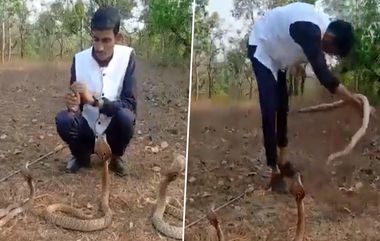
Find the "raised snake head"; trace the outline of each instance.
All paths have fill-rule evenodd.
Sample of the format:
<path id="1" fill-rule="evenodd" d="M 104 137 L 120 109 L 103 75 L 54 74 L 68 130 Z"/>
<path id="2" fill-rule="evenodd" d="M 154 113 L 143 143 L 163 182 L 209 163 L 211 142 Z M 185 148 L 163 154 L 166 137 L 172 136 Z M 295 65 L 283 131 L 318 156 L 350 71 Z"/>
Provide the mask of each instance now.
<path id="1" fill-rule="evenodd" d="M 166 177 L 169 182 L 171 182 L 177 179 L 178 176 L 184 171 L 185 167 L 185 161 L 186 161 L 184 156 L 180 154 L 174 154 L 174 160 L 171 165 L 167 172 L 165 174 Z"/>
<path id="2" fill-rule="evenodd" d="M 110 159 L 112 155 L 112 151 L 107 141 L 106 134 L 102 134 L 104 135 L 101 135 L 96 139 L 94 149 L 95 154 L 103 161 L 106 161 Z"/>
<path id="3" fill-rule="evenodd" d="M 216 228 L 218 227 L 219 223 L 219 221 L 214 210 L 211 209 L 207 214 L 206 216 L 211 225 L 215 227 Z"/>

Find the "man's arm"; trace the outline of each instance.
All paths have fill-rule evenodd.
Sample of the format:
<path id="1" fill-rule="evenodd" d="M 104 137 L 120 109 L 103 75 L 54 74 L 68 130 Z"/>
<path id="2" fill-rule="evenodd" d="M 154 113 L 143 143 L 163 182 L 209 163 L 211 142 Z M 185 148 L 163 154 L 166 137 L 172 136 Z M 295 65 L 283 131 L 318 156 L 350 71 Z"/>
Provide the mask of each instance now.
<path id="1" fill-rule="evenodd" d="M 310 22 L 296 22 L 291 25 L 289 30 L 291 36 L 296 43 L 300 45 L 309 61 L 320 83 L 332 93 L 335 93 L 337 87 L 339 86 L 340 82 L 332 73 L 329 69 L 326 63 L 325 56 L 321 48 L 321 32 L 320 28 L 316 25 Z"/>
<path id="2" fill-rule="evenodd" d="M 76 81 L 76 77 L 75 64 L 75 56 L 74 56 L 72 61 L 71 70 L 70 85 L 70 86 Z"/>
<path id="3" fill-rule="evenodd" d="M 75 65 L 75 56 L 72 61 L 71 67 L 70 70 L 70 82 L 68 90 L 65 95 L 64 98 L 65 103 L 68 111 L 77 112 L 82 110 L 82 106 L 80 102 L 80 94 L 73 90 L 72 85 L 76 80 Z M 79 110 L 78 108 L 79 105 Z"/>
<path id="4" fill-rule="evenodd" d="M 291 36 L 296 43 L 300 45 L 309 61 L 318 79 L 324 87 L 326 87 L 330 92 L 339 96 L 354 106 L 360 111 L 362 110 L 362 105 L 360 100 L 353 96 L 353 95 L 332 73 L 327 66 L 324 54 L 321 48 L 321 41 L 322 37 L 320 28 L 316 25 L 310 22 L 303 22 L 302 21 L 291 24 L 289 31 Z"/>
<path id="5" fill-rule="evenodd" d="M 123 108 L 127 108 L 136 114 L 137 104 L 137 87 L 135 73 L 135 65 L 136 67 L 135 59 L 135 55 L 132 51 L 130 58 L 128 66 L 125 74 L 124 79 L 122 90 L 120 96 L 120 100 L 115 101 L 111 101 L 105 98 L 102 98 L 104 102 L 102 107 L 99 112 L 102 113 L 110 117 L 114 115 L 119 109 Z"/>

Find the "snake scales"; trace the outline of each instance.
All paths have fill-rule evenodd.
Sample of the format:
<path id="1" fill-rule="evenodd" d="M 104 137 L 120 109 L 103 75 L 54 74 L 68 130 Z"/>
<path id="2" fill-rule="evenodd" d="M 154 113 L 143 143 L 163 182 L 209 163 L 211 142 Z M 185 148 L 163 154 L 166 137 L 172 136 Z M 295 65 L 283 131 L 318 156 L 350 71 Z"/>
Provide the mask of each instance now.
<path id="1" fill-rule="evenodd" d="M 4 209 L 0 209 L 0 227 L 4 226 L 4 225 L 14 217 L 23 212 L 27 210 L 33 205 L 35 196 L 35 189 L 33 179 L 30 172 L 28 168 L 28 162 L 20 171 L 22 175 L 25 179 L 29 187 L 30 191 L 29 197 L 26 200 L 8 205 L 8 207 Z"/>
<path id="2" fill-rule="evenodd" d="M 172 182 L 177 179 L 177 178 L 183 171 L 185 167 L 185 157 L 179 154 L 175 156 L 175 157 L 173 162 L 168 170 L 165 174 L 159 185 L 159 188 L 157 197 L 157 201 L 153 215 L 152 220 L 154 227 L 163 234 L 169 237 L 176 239 L 182 239 L 183 227 L 173 226 L 168 223 L 164 221 L 163 216 L 165 211 L 175 216 L 179 217 L 180 210 L 175 210 L 173 206 L 167 204 L 166 195 L 167 197 L 167 191 L 168 185 Z M 168 202 L 171 203 L 171 201 Z"/>
<path id="3" fill-rule="evenodd" d="M 110 225 L 112 221 L 112 211 L 109 205 L 110 182 L 109 173 L 108 167 L 110 159 L 112 153 L 110 147 L 107 142 L 105 134 L 98 138 L 95 144 L 95 152 L 98 156 L 103 162 L 102 179 L 102 190 L 101 203 L 100 208 L 104 215 L 98 218 L 94 218 L 93 215 L 89 215 L 78 209 L 73 208 L 69 205 L 59 203 L 53 204 L 47 207 L 45 211 L 44 216 L 47 220 L 57 225 L 67 229 L 82 231 L 92 231 L 104 229 Z M 61 215 L 56 212 L 59 211 L 66 213 L 71 213 L 73 217 Z"/>

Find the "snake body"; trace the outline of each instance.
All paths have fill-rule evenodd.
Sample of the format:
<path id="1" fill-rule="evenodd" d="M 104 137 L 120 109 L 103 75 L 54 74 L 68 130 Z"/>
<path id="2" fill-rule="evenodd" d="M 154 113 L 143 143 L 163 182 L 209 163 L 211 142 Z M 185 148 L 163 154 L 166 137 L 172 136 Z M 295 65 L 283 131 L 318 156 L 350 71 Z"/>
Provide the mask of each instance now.
<path id="1" fill-rule="evenodd" d="M 304 241 L 305 225 L 304 204 L 303 200 L 305 196 L 305 193 L 303 189 L 303 186 L 300 173 L 296 173 L 296 182 L 301 188 L 299 192 L 295 193 L 294 194 L 296 200 L 297 206 L 297 224 L 296 233 L 294 241 Z"/>
<path id="2" fill-rule="evenodd" d="M 363 112 L 362 125 L 352 137 L 350 142 L 343 150 L 330 154 L 326 162 L 329 163 L 333 160 L 339 157 L 349 154 L 353 149 L 356 145 L 359 140 L 364 136 L 368 127 L 371 110 L 367 97 L 361 94 L 354 94 L 355 97 L 359 98 L 362 102 L 363 108 Z M 331 103 L 327 103 L 321 104 L 314 106 L 303 108 L 297 112 L 305 113 L 310 112 L 326 111 L 338 108 L 346 104 L 343 100 L 341 100 Z"/>
<path id="3" fill-rule="evenodd" d="M 24 201 L 23 201 L 16 203 L 10 204 L 7 208 L 3 209 L 0 209 L 0 227 L 4 226 L 7 222 L 19 214 L 27 210 L 33 205 L 35 196 L 35 189 L 33 179 L 30 172 L 28 168 L 28 164 L 26 164 L 26 166 L 20 169 L 20 172 L 25 179 L 29 187 L 30 191 L 29 197 Z"/>
<path id="4" fill-rule="evenodd" d="M 329 163 L 335 159 L 348 154 L 352 151 L 358 142 L 364 135 L 368 127 L 370 115 L 371 115 L 371 107 L 367 98 L 367 97 L 361 94 L 354 94 L 354 96 L 360 99 L 362 103 L 363 107 L 363 111 L 362 122 L 361 126 L 352 137 L 350 142 L 343 150 L 330 154 L 327 159 L 327 163 Z M 305 226 L 304 207 L 303 198 L 298 197 L 295 195 L 296 197 L 298 213 L 297 229 L 296 234 L 295 241 L 302 241 L 303 239 Z M 330 103 L 325 103 L 309 107 L 303 108 L 298 112 L 305 113 L 310 112 L 327 111 L 335 109 L 344 106 L 347 102 L 341 100 Z M 299 175 L 297 179 L 298 184 L 303 188 L 301 180 Z"/>
<path id="5" fill-rule="evenodd" d="M 297 226 L 294 241 L 303 241 L 304 239 L 305 226 L 304 205 L 303 201 L 304 195 L 303 191 L 299 193 L 294 194 L 296 198 L 298 212 L 297 217 Z M 207 215 L 208 216 L 206 216 L 209 222 L 214 229 L 215 230 L 215 234 L 211 234 L 210 232 L 206 233 L 206 238 L 200 239 L 198 240 L 206 241 L 213 240 L 222 241 L 226 241 L 226 239 L 223 231 L 217 216 L 214 210 L 212 208 Z M 303 187 L 303 186 L 299 172 L 296 175 L 296 180 L 297 184 Z M 235 239 L 229 239 L 232 240 L 247 240 L 249 239 L 243 237 Z M 195 240 L 192 236 L 190 240 Z M 212 235 L 207 235 L 210 234 Z"/>
<path id="6" fill-rule="evenodd" d="M 168 185 L 172 182 L 177 179 L 177 178 L 181 173 L 184 169 L 185 165 L 185 160 L 184 156 L 180 155 L 176 155 L 175 159 L 172 164 L 168 171 L 167 171 L 159 185 L 157 201 L 153 215 L 152 220 L 153 225 L 158 231 L 167 236 L 172 238 L 182 240 L 183 227 L 173 226 L 168 223 L 164 221 L 163 216 L 167 208 L 167 202 L 166 198 Z M 174 211 L 175 214 L 178 211 Z"/>
<path id="7" fill-rule="evenodd" d="M 45 218 L 49 221 L 57 225 L 67 229 L 82 231 L 90 231 L 101 230 L 107 227 L 111 224 L 113 215 L 111 209 L 109 205 L 110 182 L 109 173 L 108 167 L 111 154 L 111 151 L 105 136 L 101 136 L 96 142 L 95 147 L 95 152 L 100 158 L 103 162 L 102 179 L 102 192 L 101 203 L 100 208 L 104 215 L 98 218 L 93 218 L 93 215 L 88 215 L 84 213 L 80 210 L 74 208 L 69 205 L 59 203 L 48 206 L 45 212 Z M 65 216 L 58 214 L 57 211 L 60 211 L 65 213 L 69 213 L 73 215 L 73 217 Z"/>
<path id="8" fill-rule="evenodd" d="M 220 225 L 220 223 L 218 219 L 214 210 L 209 210 L 211 211 L 207 214 L 207 218 L 211 225 L 215 228 L 216 232 L 217 240 L 220 241 L 225 241 L 225 239 L 223 231 Z"/>

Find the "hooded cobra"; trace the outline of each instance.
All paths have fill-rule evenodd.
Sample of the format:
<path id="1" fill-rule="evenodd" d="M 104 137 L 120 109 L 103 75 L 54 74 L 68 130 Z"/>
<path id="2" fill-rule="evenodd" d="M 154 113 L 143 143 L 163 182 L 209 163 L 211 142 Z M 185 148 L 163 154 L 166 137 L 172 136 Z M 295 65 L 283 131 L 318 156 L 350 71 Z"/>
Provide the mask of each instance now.
<path id="1" fill-rule="evenodd" d="M 101 135 L 96 141 L 95 146 L 95 152 L 98 156 L 103 162 L 102 179 L 102 192 L 101 203 L 100 208 L 104 215 L 98 218 L 93 218 L 93 215 L 88 215 L 84 213 L 80 210 L 74 208 L 69 205 L 59 203 L 48 206 L 45 212 L 45 218 L 49 221 L 57 225 L 67 229 L 82 231 L 92 231 L 99 230 L 103 229 L 107 227 L 111 224 L 113 215 L 109 205 L 110 182 L 108 166 L 112 152 L 107 142 L 105 135 Z M 59 211 L 72 214 L 75 217 L 71 217 L 58 214 L 57 211 Z"/>
<path id="2" fill-rule="evenodd" d="M 167 208 L 167 203 L 166 198 L 168 185 L 175 180 L 176 180 L 179 175 L 184 171 L 185 167 L 185 157 L 181 155 L 176 154 L 174 160 L 169 169 L 165 174 L 162 180 L 159 185 L 157 201 L 153 215 L 152 220 L 154 226 L 158 231 L 167 236 L 172 238 L 182 240 L 183 227 L 173 226 L 163 220 L 163 215 Z"/>

